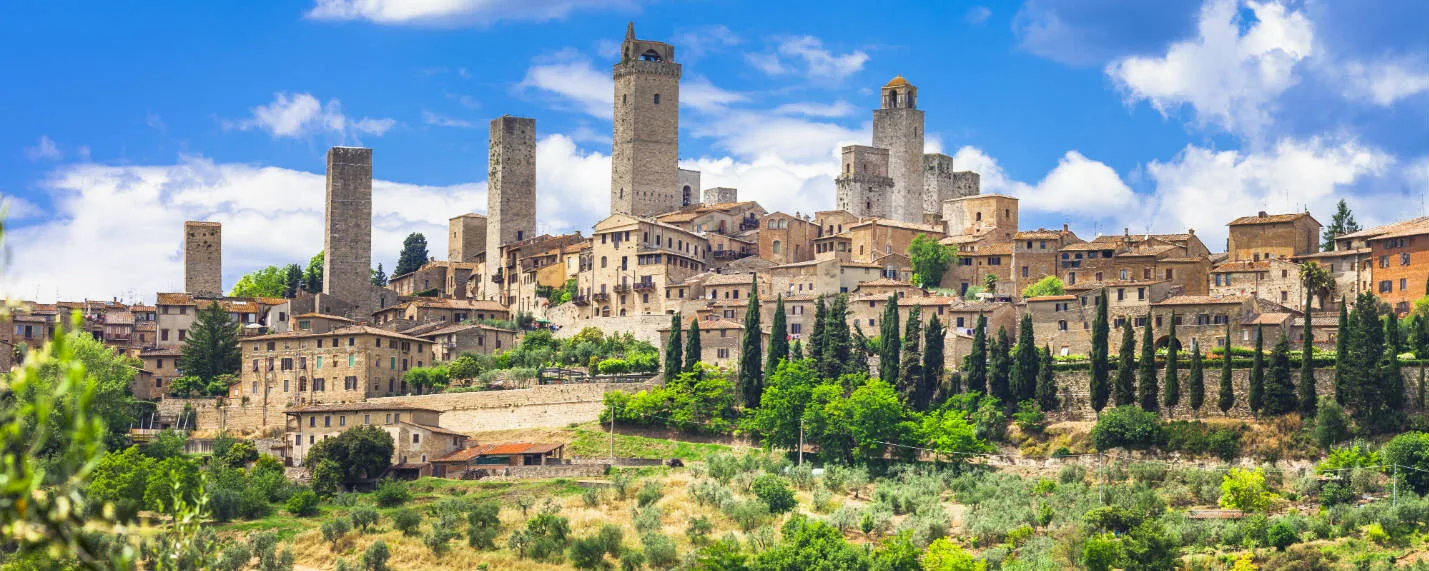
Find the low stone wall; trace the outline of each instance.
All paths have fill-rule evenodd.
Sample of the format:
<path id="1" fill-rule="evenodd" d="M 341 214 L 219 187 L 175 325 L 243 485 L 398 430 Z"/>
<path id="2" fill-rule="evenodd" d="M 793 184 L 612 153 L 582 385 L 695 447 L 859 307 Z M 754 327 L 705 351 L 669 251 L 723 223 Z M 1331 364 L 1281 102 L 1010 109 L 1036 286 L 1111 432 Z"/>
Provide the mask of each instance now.
<path id="1" fill-rule="evenodd" d="M 1064 407 L 1053 417 L 1062 420 L 1094 420 L 1095 412 L 1091 409 L 1089 393 L 1090 372 L 1085 370 L 1056 372 L 1055 377 Z M 1250 369 L 1232 369 L 1232 383 L 1236 404 L 1227 412 L 1230 417 L 1252 418 L 1248 403 Z M 1205 399 L 1197 417 L 1223 416 L 1218 407 L 1221 369 L 1217 367 L 1204 369 Z M 1188 371 L 1184 363 L 1179 373 L 1181 392 L 1181 403 L 1168 413 L 1163 406 L 1162 415 L 1172 418 L 1193 419 L 1193 412 L 1189 406 Z M 1320 368 L 1315 370 L 1317 396 L 1333 395 L 1334 368 Z M 1418 393 L 1418 366 L 1403 366 L 1402 371 L 1405 381 L 1407 402 L 1413 402 L 1411 396 Z M 1159 393 L 1163 402 L 1166 384 L 1165 369 L 1158 370 Z M 1298 388 L 1300 371 L 1296 369 L 1291 371 L 1291 380 Z M 1114 386 L 1116 371 L 1114 367 L 1109 373 L 1109 384 Z M 1115 405 L 1109 398 L 1108 409 Z"/>
<path id="2" fill-rule="evenodd" d="M 647 315 L 583 318 L 577 316 L 577 308 L 572 304 L 564 304 L 549 310 L 549 318 L 552 323 L 561 327 L 553 335 L 559 338 L 567 338 L 572 337 L 585 327 L 592 327 L 602 330 L 606 335 L 630 333 L 638 339 L 646 341 L 658 347 L 660 343 L 659 328 L 669 326 L 670 315 Z"/>
<path id="3" fill-rule="evenodd" d="M 569 464 L 547 465 L 475 467 L 470 469 L 464 479 L 537 479 L 560 478 L 585 478 L 601 476 L 607 473 L 610 467 L 609 463 L 602 464 Z"/>
<path id="4" fill-rule="evenodd" d="M 374 398 L 367 401 L 371 403 L 400 404 L 430 408 L 442 412 L 440 423 L 443 428 L 464 432 L 517 429 L 563 427 L 573 423 L 583 423 L 597 419 L 603 407 L 603 395 L 609 391 L 634 392 L 650 388 L 653 383 L 585 383 L 561 385 L 540 385 L 524 389 Z"/>

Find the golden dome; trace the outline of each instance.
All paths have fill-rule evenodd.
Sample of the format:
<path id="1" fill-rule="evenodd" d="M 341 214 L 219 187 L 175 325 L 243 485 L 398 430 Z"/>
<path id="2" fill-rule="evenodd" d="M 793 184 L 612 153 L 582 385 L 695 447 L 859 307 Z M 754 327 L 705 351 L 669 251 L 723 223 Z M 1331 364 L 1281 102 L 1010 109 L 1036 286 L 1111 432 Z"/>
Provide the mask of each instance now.
<path id="1" fill-rule="evenodd" d="M 884 87 L 886 88 L 899 87 L 904 87 L 909 85 L 908 81 L 900 75 L 898 75 L 887 83 Z"/>

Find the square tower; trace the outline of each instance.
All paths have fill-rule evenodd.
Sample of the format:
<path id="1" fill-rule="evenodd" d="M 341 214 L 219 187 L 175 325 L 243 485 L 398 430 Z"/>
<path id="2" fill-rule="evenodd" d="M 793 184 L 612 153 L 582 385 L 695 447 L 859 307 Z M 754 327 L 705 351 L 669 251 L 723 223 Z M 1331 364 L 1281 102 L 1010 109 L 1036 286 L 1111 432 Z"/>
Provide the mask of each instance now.
<path id="1" fill-rule="evenodd" d="M 680 200 L 680 207 L 698 206 L 701 202 L 701 172 L 696 170 L 683 169 L 679 169 L 677 174 Z"/>
<path id="2" fill-rule="evenodd" d="M 733 203 L 738 202 L 738 192 L 736 188 L 728 187 L 712 187 L 703 190 L 703 203 L 707 205 L 718 204 Z"/>
<path id="3" fill-rule="evenodd" d="M 476 213 L 469 213 L 454 217 L 449 220 L 449 242 L 448 261 L 455 263 L 466 263 L 475 262 L 478 257 L 485 253 L 486 245 L 487 217 Z"/>
<path id="4" fill-rule="evenodd" d="M 184 242 L 185 292 L 193 294 L 200 293 L 218 295 L 222 295 L 221 258 L 221 224 L 217 222 L 186 221 L 184 225 L 185 238 Z"/>
<path id="5" fill-rule="evenodd" d="M 890 151 L 884 148 L 855 145 L 843 147 L 840 173 L 836 180 L 836 209 L 846 211 L 860 218 L 874 217 L 889 218 L 890 200 L 894 181 L 888 176 Z"/>
<path id="6" fill-rule="evenodd" d="M 1018 198 L 995 194 L 989 194 L 950 199 L 943 203 L 943 218 L 946 224 L 946 232 L 952 236 L 990 236 L 998 240 L 1010 240 L 1017 231 L 1018 219 Z"/>
<path id="7" fill-rule="evenodd" d="M 680 64 L 674 62 L 672 46 L 665 43 L 635 39 L 632 22 L 628 27 L 621 51 L 620 61 L 613 66 L 614 90 L 614 109 L 612 154 L 611 214 L 650 216 L 679 209 L 683 199 L 678 174 L 678 137 Z"/>
<path id="8" fill-rule="evenodd" d="M 917 88 L 901 76 L 897 76 L 882 88 L 881 108 L 874 111 L 873 132 L 873 146 L 889 150 L 888 174 L 893 180 L 887 217 L 899 221 L 919 223 L 923 221 L 923 196 L 924 112 L 916 108 Z"/>
<path id="9" fill-rule="evenodd" d="M 362 308 L 368 306 L 370 297 L 372 194 L 372 149 L 356 147 L 331 147 L 327 155 L 324 254 L 323 274 L 324 280 L 323 292 Z"/>

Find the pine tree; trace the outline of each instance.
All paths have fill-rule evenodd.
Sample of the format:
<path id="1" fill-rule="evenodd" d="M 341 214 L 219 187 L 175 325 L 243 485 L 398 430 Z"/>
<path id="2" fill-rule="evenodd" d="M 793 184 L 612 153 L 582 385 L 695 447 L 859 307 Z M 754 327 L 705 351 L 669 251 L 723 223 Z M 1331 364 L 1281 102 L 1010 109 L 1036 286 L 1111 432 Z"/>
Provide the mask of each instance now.
<path id="1" fill-rule="evenodd" d="M 1106 407 L 1110 393 L 1108 356 L 1109 358 L 1109 326 L 1106 290 L 1102 289 L 1097 298 L 1096 314 L 1092 326 L 1092 335 L 1090 353 L 1091 378 L 1089 385 L 1091 406 L 1097 414 Z"/>
<path id="2" fill-rule="evenodd" d="M 899 320 L 897 309 L 898 299 L 896 294 L 890 294 L 883 313 L 880 331 L 880 338 L 882 345 L 880 353 L 880 378 L 891 383 L 896 382 L 901 351 Z"/>
<path id="3" fill-rule="evenodd" d="M 427 263 L 429 256 L 426 237 L 421 233 L 415 232 L 410 234 L 404 239 L 403 246 L 393 273 L 394 276 L 402 276 L 417 270 Z"/>
<path id="4" fill-rule="evenodd" d="M 940 387 L 944 368 L 944 354 L 946 330 L 936 315 L 933 315 L 924 331 L 923 356 L 923 379 L 916 394 L 915 403 L 915 409 L 921 411 L 929 410 L 933 397 Z"/>
<path id="5" fill-rule="evenodd" d="M 1317 406 L 1317 394 L 1314 367 L 1313 333 L 1311 311 L 1311 301 L 1312 293 L 1307 290 L 1304 311 L 1303 343 L 1301 355 L 1301 368 L 1298 389 L 1298 409 L 1303 420 L 1314 417 Z"/>
<path id="6" fill-rule="evenodd" d="M 684 352 L 684 371 L 691 372 L 696 370 L 696 365 L 701 361 L 702 353 L 702 348 L 700 335 L 699 320 L 696 319 L 691 322 L 686 340 L 686 344 Z"/>
<path id="7" fill-rule="evenodd" d="M 320 251 L 310 259 L 303 277 L 304 283 L 304 287 L 307 292 L 316 294 L 324 291 L 324 266 L 325 252 Z"/>
<path id="8" fill-rule="evenodd" d="M 1224 343 L 1224 349 L 1220 382 L 1219 381 L 1218 408 L 1224 415 L 1228 415 L 1228 411 L 1234 407 L 1235 399 L 1232 382 L 1232 364 L 1233 354 L 1231 342 L 1231 331 L 1229 321 L 1227 321 Z"/>
<path id="9" fill-rule="evenodd" d="M 1385 329 L 1379 313 L 1379 298 L 1369 291 L 1360 294 L 1349 317 L 1350 331 L 1345 354 L 1337 356 L 1337 365 L 1342 369 L 1346 406 L 1360 427 L 1371 433 L 1382 430 L 1392 415 L 1388 399 L 1392 396 L 1383 390 L 1386 356 Z M 1402 400 L 1402 394 L 1392 397 Z"/>
<path id="10" fill-rule="evenodd" d="M 1331 219 L 1331 224 L 1322 231 L 1323 240 L 1321 247 L 1323 251 L 1332 251 L 1336 249 L 1335 239 L 1339 236 L 1359 231 L 1360 229 L 1345 201 L 1341 199 L 1338 203 L 1336 212 Z"/>
<path id="11" fill-rule="evenodd" d="M 1165 374 L 1166 382 L 1165 392 L 1163 401 L 1167 411 L 1168 415 L 1174 412 L 1174 408 L 1180 403 L 1179 357 L 1180 343 L 1176 335 L 1176 316 L 1173 311 L 1170 320 L 1166 370 Z"/>
<path id="12" fill-rule="evenodd" d="M 853 337 L 851 342 L 850 363 L 850 372 L 866 375 L 869 374 L 868 357 L 868 340 L 866 336 L 862 331 L 860 326 L 855 321 Z"/>
<path id="13" fill-rule="evenodd" d="M 776 370 L 780 361 L 788 359 L 789 348 L 788 331 L 786 320 L 786 312 L 781 293 L 776 300 L 775 311 L 772 319 L 768 352 L 765 370 L 771 372 Z"/>
<path id="14" fill-rule="evenodd" d="M 239 325 L 228 317 L 228 313 L 215 301 L 198 313 L 183 347 L 179 365 L 185 375 L 197 376 L 206 383 L 218 375 L 239 373 L 242 357 L 238 342 Z"/>
<path id="15" fill-rule="evenodd" d="M 386 287 L 388 284 L 388 277 L 383 268 L 382 264 L 380 262 L 376 268 L 372 273 L 371 281 L 372 285 L 380 287 Z"/>
<path id="16" fill-rule="evenodd" d="M 805 345 L 808 357 L 814 361 L 815 369 L 820 365 L 825 344 L 825 327 L 827 323 L 827 307 L 824 302 L 824 298 L 821 294 L 815 300 L 815 315 L 811 333 L 808 337 L 809 343 Z"/>
<path id="17" fill-rule="evenodd" d="M 1347 369 L 1346 361 L 1348 356 L 1349 341 L 1352 337 L 1353 331 L 1349 323 L 1346 302 L 1342 295 L 1340 302 L 1336 343 L 1336 362 L 1334 376 L 1334 396 L 1338 404 L 1343 406 L 1347 404 L 1346 384 L 1345 373 Z"/>
<path id="18" fill-rule="evenodd" d="M 997 338 L 992 345 L 990 359 L 989 390 L 991 395 L 1008 407 L 1013 407 L 1017 404 L 1011 401 L 1009 381 L 1011 365 L 1010 348 L 1011 342 L 1005 329 L 1000 326 Z"/>
<path id="19" fill-rule="evenodd" d="M 1148 312 L 1143 333 L 1141 352 L 1139 361 L 1137 393 L 1140 407 L 1146 411 L 1159 411 L 1159 385 L 1155 363 L 1155 354 L 1154 341 L 1152 335 L 1152 317 Z"/>
<path id="20" fill-rule="evenodd" d="M 757 288 L 757 277 L 751 276 L 751 287 L 748 298 L 748 307 L 744 321 L 739 368 L 739 382 L 744 396 L 746 409 L 758 408 L 762 396 L 763 386 L 761 329 L 760 320 L 760 305 Z"/>
<path id="21" fill-rule="evenodd" d="M 1017 344 L 1012 355 L 1012 366 L 1010 378 L 1010 391 L 1013 403 L 1035 398 L 1036 380 L 1040 363 L 1039 349 L 1035 345 L 1033 337 L 1033 326 L 1031 314 L 1026 312 L 1023 316 L 1019 325 Z"/>
<path id="22" fill-rule="evenodd" d="M 1252 368 L 1249 385 L 1248 403 L 1252 413 L 1258 415 L 1264 407 L 1264 384 L 1265 380 L 1264 373 L 1263 324 L 1257 324 Z"/>
<path id="23" fill-rule="evenodd" d="M 290 299 L 296 297 L 297 293 L 303 286 L 303 273 L 301 268 L 296 264 L 290 264 L 285 267 L 285 283 L 283 297 Z"/>
<path id="24" fill-rule="evenodd" d="M 841 294 L 835 297 L 826 310 L 823 331 L 823 347 L 818 368 L 821 378 L 835 378 L 852 371 L 848 357 L 850 335 L 847 323 L 847 297 Z"/>
<path id="25" fill-rule="evenodd" d="M 1263 410 L 1267 415 L 1274 416 L 1284 415 L 1295 410 L 1298 404 L 1290 375 L 1291 368 L 1289 356 L 1289 345 L 1287 336 L 1282 335 L 1273 348 L 1271 354 L 1269 372 L 1265 384 L 1263 403 Z"/>
<path id="26" fill-rule="evenodd" d="M 1205 391 L 1202 357 L 1198 344 L 1193 341 L 1187 383 L 1187 388 L 1190 406 L 1194 414 L 1198 414 L 1204 403 Z"/>
<path id="27" fill-rule="evenodd" d="M 1135 333 L 1131 324 L 1131 318 L 1126 318 L 1123 323 L 1121 343 L 1119 351 L 1117 375 L 1113 393 L 1114 404 L 1118 407 L 1136 404 L 1135 382 L 1136 342 Z"/>
<path id="28" fill-rule="evenodd" d="M 678 312 L 672 315 L 669 335 L 666 345 L 666 352 L 664 360 L 664 374 L 667 382 L 673 380 L 678 373 L 683 370 L 684 361 L 682 351 L 683 340 L 681 330 L 681 316 Z"/>
<path id="29" fill-rule="evenodd" d="M 987 393 L 987 372 L 988 358 L 987 335 L 986 331 L 987 321 L 985 316 L 979 315 L 969 354 L 966 358 L 966 376 L 967 388 L 968 392 Z"/>
<path id="30" fill-rule="evenodd" d="M 1040 352 L 1039 365 L 1035 393 L 1035 397 L 1040 409 L 1046 412 L 1050 412 L 1058 408 L 1057 388 L 1053 368 L 1053 360 L 1050 347 L 1044 347 Z"/>
<path id="31" fill-rule="evenodd" d="M 896 387 L 905 404 L 911 407 L 916 407 L 918 389 L 923 381 L 922 358 L 920 347 L 922 332 L 920 312 L 916 306 L 909 312 L 906 324 L 902 347 L 899 376 Z"/>

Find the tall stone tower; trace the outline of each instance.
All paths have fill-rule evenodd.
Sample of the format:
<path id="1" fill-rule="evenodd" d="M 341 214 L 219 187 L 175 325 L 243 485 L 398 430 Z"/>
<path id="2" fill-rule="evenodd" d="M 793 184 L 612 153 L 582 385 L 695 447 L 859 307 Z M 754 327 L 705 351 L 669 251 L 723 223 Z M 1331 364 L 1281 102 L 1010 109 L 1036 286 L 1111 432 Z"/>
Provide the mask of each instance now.
<path id="1" fill-rule="evenodd" d="M 184 242 L 185 292 L 222 295 L 221 258 L 221 224 L 217 222 L 193 221 L 186 221 L 184 225 L 185 238 Z"/>
<path id="2" fill-rule="evenodd" d="M 678 178 L 678 137 L 680 64 L 674 62 L 674 46 L 660 42 L 640 40 L 635 37 L 633 23 L 628 25 L 619 62 L 613 66 L 614 90 L 614 117 L 612 155 L 611 214 L 650 216 L 678 209 L 684 200 Z"/>
<path id="3" fill-rule="evenodd" d="M 488 209 L 486 225 L 486 264 L 488 276 L 494 276 L 503 267 L 500 247 L 535 236 L 536 212 L 535 119 L 503 116 L 491 121 L 490 130 L 488 183 Z M 485 287 L 489 299 L 498 299 L 498 288 Z"/>
<path id="4" fill-rule="evenodd" d="M 324 253 L 324 281 L 323 292 L 363 308 L 370 306 L 370 292 L 372 205 L 372 149 L 357 147 L 331 147 L 327 155 Z"/>
<path id="5" fill-rule="evenodd" d="M 893 179 L 893 186 L 889 196 L 889 208 L 887 217 L 901 221 L 923 223 L 923 188 L 924 113 L 917 108 L 917 88 L 901 76 L 896 76 L 881 89 L 881 108 L 874 111 L 873 132 L 873 146 L 888 149 L 888 176 Z"/>
<path id="6" fill-rule="evenodd" d="M 856 145 L 842 147 L 841 171 L 836 180 L 836 209 L 849 212 L 859 217 L 872 217 L 889 218 L 890 198 L 894 182 L 889 176 L 889 151 L 884 148 Z"/>
<path id="7" fill-rule="evenodd" d="M 449 219 L 449 238 L 448 261 L 455 263 L 466 263 L 475 262 L 479 255 L 485 253 L 486 247 L 487 217 L 477 213 L 467 213 Z"/>

